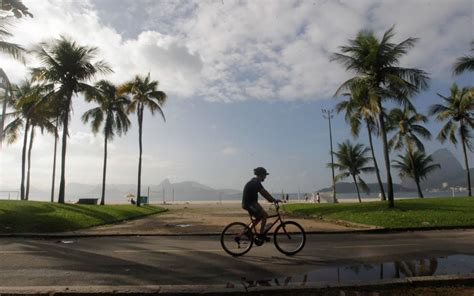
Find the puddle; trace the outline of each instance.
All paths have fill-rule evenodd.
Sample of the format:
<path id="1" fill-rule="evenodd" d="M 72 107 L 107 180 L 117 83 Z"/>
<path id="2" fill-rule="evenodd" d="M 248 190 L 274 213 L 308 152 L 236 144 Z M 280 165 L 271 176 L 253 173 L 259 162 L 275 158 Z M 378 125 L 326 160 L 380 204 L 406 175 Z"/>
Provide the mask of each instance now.
<path id="1" fill-rule="evenodd" d="M 192 224 L 177 224 L 174 226 L 184 228 L 192 226 Z"/>
<path id="2" fill-rule="evenodd" d="M 262 286 L 287 286 L 291 285 L 300 286 L 304 286 L 308 283 L 317 283 L 332 284 L 354 282 L 360 282 L 389 279 L 405 278 L 419 276 L 446 275 L 450 275 L 474 273 L 474 256 L 466 255 L 453 255 L 449 256 L 436 258 L 428 258 L 404 261 L 385 262 L 378 264 L 366 264 L 318 269 L 310 271 L 305 274 L 293 275 L 286 276 L 270 279 L 256 279 L 242 278 L 240 284 L 247 288 Z"/>
<path id="3" fill-rule="evenodd" d="M 73 240 L 59 240 L 61 241 L 57 241 L 57 243 L 67 244 L 71 244 L 76 242 Z"/>

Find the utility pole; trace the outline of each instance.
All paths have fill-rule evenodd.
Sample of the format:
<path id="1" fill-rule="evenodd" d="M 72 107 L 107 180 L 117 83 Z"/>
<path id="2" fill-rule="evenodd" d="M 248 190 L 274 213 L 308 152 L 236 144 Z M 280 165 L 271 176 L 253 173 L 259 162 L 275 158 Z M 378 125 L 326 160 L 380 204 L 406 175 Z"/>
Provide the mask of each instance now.
<path id="1" fill-rule="evenodd" d="M 332 137 L 331 120 L 334 116 L 334 110 L 332 109 L 322 109 L 323 117 L 328 120 L 329 124 L 330 144 L 331 164 L 332 171 L 333 201 L 334 203 L 338 203 L 336 196 L 336 189 L 335 178 L 334 167 L 333 152 Z"/>

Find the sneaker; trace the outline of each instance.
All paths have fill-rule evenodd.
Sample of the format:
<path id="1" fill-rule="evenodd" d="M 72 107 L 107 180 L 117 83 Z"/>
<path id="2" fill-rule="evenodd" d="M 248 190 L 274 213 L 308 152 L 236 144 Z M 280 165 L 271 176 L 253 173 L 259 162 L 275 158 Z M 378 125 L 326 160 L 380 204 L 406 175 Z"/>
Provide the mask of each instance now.
<path id="1" fill-rule="evenodd" d="M 271 238 L 270 237 L 263 234 L 259 234 L 258 237 L 260 239 L 266 242 L 270 242 Z"/>
<path id="2" fill-rule="evenodd" d="M 271 224 L 266 224 L 264 228 L 264 232 L 266 233 L 272 226 Z"/>

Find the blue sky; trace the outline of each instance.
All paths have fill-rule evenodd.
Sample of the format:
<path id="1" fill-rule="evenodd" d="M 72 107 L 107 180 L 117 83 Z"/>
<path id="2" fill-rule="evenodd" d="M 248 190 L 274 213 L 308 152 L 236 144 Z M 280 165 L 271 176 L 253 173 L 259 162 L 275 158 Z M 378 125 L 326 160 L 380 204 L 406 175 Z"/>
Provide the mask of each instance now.
<path id="1" fill-rule="evenodd" d="M 126 0 L 66 1 L 52 0 L 44 2 L 24 1 L 36 17 L 18 21 L 12 31 L 15 35 L 11 40 L 26 46 L 63 35 L 70 36 L 80 43 L 99 47 L 101 57 L 111 64 L 115 72 L 107 78 L 119 84 L 135 75 L 149 73 L 160 82 L 160 88 L 170 96 L 164 108 L 166 123 L 159 117 L 145 116 L 143 184 L 157 184 L 167 177 L 173 182 L 192 180 L 217 188 L 240 189 L 256 166 L 265 166 L 272 173 L 265 186 L 272 191 L 313 191 L 330 184 L 330 170 L 325 166 L 329 159 L 329 137 L 327 123 L 322 117 L 321 108 L 333 108 L 338 100 L 331 97 L 339 84 L 350 76 L 339 64 L 329 62 L 329 55 L 361 29 L 371 29 L 379 35 L 396 23 L 395 41 L 399 42 L 409 37 L 420 37 L 418 44 L 402 61 L 402 66 L 417 67 L 429 72 L 432 79 L 429 89 L 414 99 L 418 110 L 425 113 L 428 106 L 438 101 L 437 92 L 448 95 L 450 83 L 455 82 L 462 86 L 473 85 L 473 73 L 452 77 L 450 68 L 455 58 L 469 52 L 469 42 L 474 39 L 473 1 L 241 1 L 137 1 Z M 79 97 L 75 99 L 73 120 L 68 145 L 67 182 L 97 184 L 101 181 L 102 139 L 100 135 L 95 136 L 80 121 L 81 114 L 92 106 Z M 124 138 L 116 138 L 110 146 L 108 183 L 134 184 L 136 180 L 138 141 L 136 118 L 132 115 L 132 129 Z M 47 135 L 37 139 L 33 152 L 32 185 L 42 189 L 49 189 L 52 160 L 52 137 Z M 1 155 L 1 176 L 0 185 L 3 190 L 15 190 L 19 181 L 20 142 L 3 148 Z M 14 82 L 22 79 L 28 70 L 22 65 L 2 55 L 3 66 Z M 351 137 L 342 115 L 336 115 L 333 122 L 334 145 Z M 426 144 L 429 153 L 443 147 L 450 149 L 461 161 L 459 148 L 433 141 Z M 434 135 L 439 131 L 440 125 L 431 121 L 427 126 Z M 377 140 L 376 147 L 379 163 L 383 163 L 380 146 Z M 366 135 L 362 132 L 358 142 L 367 144 Z M 30 59 L 29 64 L 34 65 L 37 61 Z"/>

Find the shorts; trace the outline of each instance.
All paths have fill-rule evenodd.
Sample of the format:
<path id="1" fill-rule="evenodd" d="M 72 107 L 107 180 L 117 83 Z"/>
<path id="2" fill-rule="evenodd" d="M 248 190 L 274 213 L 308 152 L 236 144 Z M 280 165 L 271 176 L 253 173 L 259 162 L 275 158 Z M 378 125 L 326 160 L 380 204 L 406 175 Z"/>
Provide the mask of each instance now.
<path id="1" fill-rule="evenodd" d="M 254 203 L 250 205 L 249 205 L 243 208 L 249 212 L 249 214 L 258 219 L 261 219 L 264 215 L 264 210 L 259 203 Z"/>

